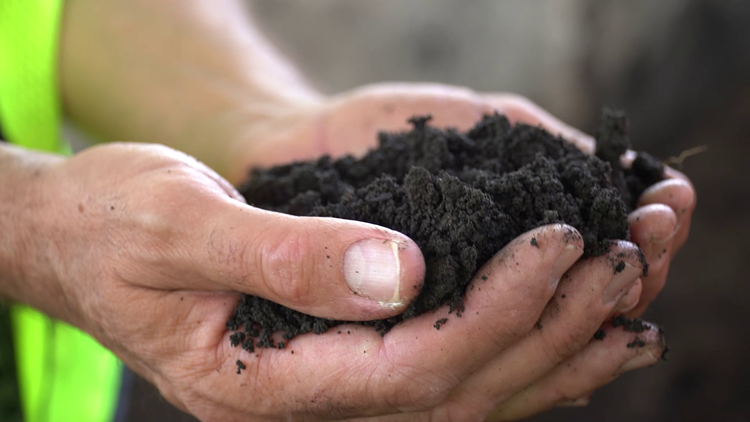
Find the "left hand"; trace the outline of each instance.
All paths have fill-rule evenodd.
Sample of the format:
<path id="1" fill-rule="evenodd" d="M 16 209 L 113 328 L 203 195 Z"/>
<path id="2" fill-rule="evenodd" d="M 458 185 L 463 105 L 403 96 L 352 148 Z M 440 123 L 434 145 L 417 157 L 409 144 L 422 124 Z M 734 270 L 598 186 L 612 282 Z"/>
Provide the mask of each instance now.
<path id="1" fill-rule="evenodd" d="M 380 84 L 365 87 L 328 99 L 317 106 L 302 108 L 246 132 L 228 145 L 232 162 L 228 163 L 228 179 L 235 184 L 244 180 L 251 167 L 266 167 L 292 161 L 313 159 L 327 153 L 334 157 L 348 154 L 361 155 L 376 145 L 378 131 L 400 131 L 410 129 L 406 119 L 415 115 L 432 114 L 432 124 L 438 127 L 455 127 L 462 131 L 470 128 L 485 114 L 498 112 L 507 116 L 511 121 L 541 126 L 573 143 L 586 153 L 592 154 L 596 148 L 593 138 L 563 123 L 527 99 L 512 94 L 480 94 L 467 89 L 441 85 L 423 84 Z M 641 315 L 664 287 L 671 259 L 686 241 L 695 204 L 695 191 L 686 176 L 667 167 L 667 179 L 649 188 L 638 201 L 639 207 L 629 215 L 632 242 L 640 245 L 650 266 L 648 276 L 642 277 L 620 302 L 616 312 L 633 317 Z M 619 370 L 631 357 L 624 345 L 632 339 L 618 331 L 612 331 L 604 342 L 582 342 L 580 350 L 567 350 L 567 360 L 552 368 L 530 387 L 510 397 L 497 392 L 490 398 L 499 406 L 493 414 L 496 420 L 507 420 L 525 417 L 556 405 L 585 405 L 591 392 L 619 375 Z M 457 392 L 475 389 L 470 379 L 455 388 Z M 640 366 L 651 364 L 659 357 L 647 353 Z M 579 309 L 576 318 L 587 319 L 586 310 Z M 497 390 L 497 386 L 491 386 L 487 391 Z"/>
<path id="2" fill-rule="evenodd" d="M 267 167 L 292 161 L 313 159 L 325 154 L 335 157 L 348 154 L 361 155 L 377 145 L 377 132 L 409 130 L 407 119 L 415 115 L 432 114 L 431 124 L 438 127 L 455 127 L 461 130 L 469 129 L 485 114 L 496 112 L 506 115 L 511 121 L 541 126 L 553 133 L 560 135 L 586 153 L 593 154 L 595 150 L 595 139 L 567 125 L 527 99 L 513 94 L 480 94 L 464 88 L 429 84 L 379 84 L 364 87 L 329 99 L 316 106 L 296 111 L 244 134 L 228 146 L 234 161 L 228 164 L 228 180 L 236 185 L 246 179 L 251 167 Z M 632 242 L 640 245 L 649 264 L 648 276 L 641 280 L 641 294 L 631 294 L 628 306 L 617 309 L 631 317 L 640 316 L 664 287 L 671 260 L 686 241 L 689 233 L 691 217 L 696 204 L 696 197 L 692 183 L 684 174 L 667 166 L 666 171 L 667 179 L 648 188 L 638 201 L 639 207 L 629 215 Z M 630 152 L 623 159 L 627 166 L 634 156 Z"/>

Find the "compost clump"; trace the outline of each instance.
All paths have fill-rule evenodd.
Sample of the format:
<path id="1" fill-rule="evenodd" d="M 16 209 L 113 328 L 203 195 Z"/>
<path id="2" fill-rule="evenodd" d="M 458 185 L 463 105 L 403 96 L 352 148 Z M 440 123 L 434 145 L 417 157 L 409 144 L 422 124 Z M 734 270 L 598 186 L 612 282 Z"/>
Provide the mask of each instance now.
<path id="1" fill-rule="evenodd" d="M 379 134 L 378 146 L 360 158 L 348 156 L 335 160 L 327 156 L 311 161 L 293 163 L 266 169 L 254 169 L 240 192 L 252 206 L 298 216 L 333 217 L 367 222 L 398 230 L 413 239 L 422 251 L 426 264 L 426 276 L 419 295 L 402 314 L 391 318 L 356 323 L 373 327 L 383 335 L 399 322 L 449 304 L 449 312 L 464 312 L 462 297 L 468 284 L 482 264 L 520 234 L 542 225 L 563 223 L 576 227 L 585 243 L 584 257 L 600 256 L 607 252 L 613 239 L 630 239 L 627 217 L 643 190 L 664 178 L 664 168 L 660 160 L 640 152 L 630 168 L 624 169 L 619 159 L 630 146 L 627 118 L 621 112 L 605 111 L 597 134 L 596 156 L 586 155 L 571 144 L 539 127 L 511 123 L 502 115 L 487 115 L 467 132 L 429 126 L 430 116 L 411 118 L 411 131 Z M 232 332 L 231 343 L 252 352 L 255 348 L 284 347 L 284 343 L 275 344 L 272 335 L 279 332 L 285 341 L 309 332 L 320 334 L 347 321 L 330 320 L 306 315 L 256 296 L 244 295 L 226 326 Z M 448 320 L 442 318 L 435 323 L 436 330 Z"/>

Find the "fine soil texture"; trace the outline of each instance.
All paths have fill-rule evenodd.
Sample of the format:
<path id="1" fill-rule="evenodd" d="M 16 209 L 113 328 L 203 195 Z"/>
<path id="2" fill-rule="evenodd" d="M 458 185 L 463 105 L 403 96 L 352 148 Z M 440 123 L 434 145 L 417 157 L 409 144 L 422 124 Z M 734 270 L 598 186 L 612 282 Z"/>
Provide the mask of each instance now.
<path id="1" fill-rule="evenodd" d="M 426 262 L 426 276 L 419 295 L 401 315 L 387 319 L 357 323 L 373 327 L 383 335 L 398 322 L 438 308 L 444 304 L 459 315 L 464 311 L 462 297 L 475 272 L 496 253 L 520 234 L 540 226 L 555 223 L 565 223 L 574 227 L 581 233 L 585 244 L 584 257 L 600 256 L 607 252 L 612 239 L 630 240 L 627 217 L 643 190 L 664 178 L 664 164 L 648 154 L 639 153 L 631 168 L 623 169 L 619 159 L 630 146 L 627 118 L 622 113 L 605 110 L 597 136 L 596 156 L 586 155 L 570 144 L 540 128 L 524 124 L 512 125 L 503 115 L 487 115 L 467 132 L 431 127 L 427 116 L 411 118 L 413 129 L 402 133 L 379 133 L 379 146 L 361 158 L 347 156 L 334 161 L 328 155 L 314 161 L 293 163 L 268 169 L 255 169 L 240 191 L 250 204 L 260 208 L 301 216 L 323 216 L 362 221 L 387 227 L 408 235 L 420 247 Z M 286 342 L 296 336 L 310 332 L 318 334 L 345 322 L 309 316 L 255 296 L 244 295 L 227 325 L 233 345 L 252 351 L 257 347 L 284 347 Z M 435 328 L 439 329 L 447 315 L 438 315 Z M 280 334 L 283 341 L 273 342 L 273 333 Z"/>

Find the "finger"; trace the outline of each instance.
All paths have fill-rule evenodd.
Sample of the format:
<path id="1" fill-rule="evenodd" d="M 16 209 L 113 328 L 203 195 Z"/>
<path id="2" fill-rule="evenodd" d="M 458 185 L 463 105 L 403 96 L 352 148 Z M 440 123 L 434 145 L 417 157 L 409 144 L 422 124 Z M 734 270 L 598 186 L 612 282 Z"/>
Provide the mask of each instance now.
<path id="1" fill-rule="evenodd" d="M 409 131 L 412 125 L 407 121 L 412 117 L 422 115 L 433 116 L 430 124 L 439 127 L 454 127 L 460 130 L 467 130 L 477 123 L 487 110 L 482 107 L 481 100 L 477 94 L 466 88 L 436 84 L 380 84 L 361 88 L 334 99 L 320 117 L 319 125 L 321 129 L 320 138 L 327 151 L 333 155 L 347 153 L 362 154 L 368 149 L 376 145 L 379 132 Z"/>
<path id="2" fill-rule="evenodd" d="M 560 136 L 576 145 L 582 151 L 588 154 L 594 155 L 596 142 L 592 137 L 564 123 L 536 104 L 524 97 L 512 94 L 499 93 L 484 95 L 483 98 L 488 106 L 502 114 L 505 114 L 511 122 L 518 122 L 528 124 L 534 126 L 540 126 L 549 132 Z"/>
<path id="3" fill-rule="evenodd" d="M 396 326 L 383 337 L 371 328 L 354 325 L 342 325 L 321 335 L 306 334 L 295 338 L 284 350 L 261 349 L 251 356 L 239 348 L 231 348 L 226 341 L 220 344 L 219 354 L 227 363 L 219 372 L 235 376 L 232 367 L 236 359 L 246 360 L 247 373 L 230 380 L 232 384 L 246 383 L 253 379 L 263 379 L 263 390 L 271 392 L 279 405 L 333 419 L 357 415 L 375 415 L 424 410 L 440 402 L 457 383 L 488 359 L 531 330 L 557 285 L 557 280 L 582 254 L 583 244 L 579 233 L 569 226 L 553 225 L 536 229 L 519 237 L 501 251 L 482 268 L 467 291 L 465 299 L 465 310 L 460 318 L 448 313 L 448 307 L 407 320 Z M 217 394 L 242 394 L 221 386 L 217 380 Z M 312 392 L 308 383 L 298 383 L 297 379 L 315 379 L 316 387 Z M 297 397 L 311 397 L 314 403 L 294 403 Z M 345 409 L 336 401 L 336 397 L 348 397 Z M 435 328 L 436 320 L 449 318 L 439 330 Z"/>
<path id="4" fill-rule="evenodd" d="M 385 346 L 397 367 L 408 367 L 424 373 L 434 372 L 440 367 L 440 374 L 451 376 L 456 381 L 466 378 L 489 359 L 502 351 L 531 330 L 552 294 L 562 275 L 583 254 L 583 244 L 579 233 L 569 226 L 561 225 L 551 225 L 532 230 L 514 240 L 480 269 L 467 290 L 465 300 L 465 309 L 460 318 L 453 315 L 446 315 L 445 308 L 404 322 L 385 336 Z M 442 352 L 428 361 L 421 358 L 433 351 L 437 344 Z M 436 321 L 448 317 L 438 331 L 434 328 Z M 449 341 L 449 339 L 476 339 L 471 341 Z"/>
<path id="5" fill-rule="evenodd" d="M 643 288 L 638 309 L 642 311 L 656 298 L 665 285 L 670 263 L 674 237 L 676 233 L 677 217 L 671 208 L 662 204 L 651 204 L 639 208 L 632 212 L 628 217 L 631 233 L 631 241 L 639 245 L 649 265 L 647 273 L 643 280 Z"/>
<path id="6" fill-rule="evenodd" d="M 167 289 L 222 290 L 237 291 L 264 298 L 301 312 L 319 317 L 348 320 L 368 320 L 385 318 L 401 312 L 418 293 L 425 272 L 424 261 L 418 246 L 403 234 L 382 227 L 360 222 L 330 218 L 298 217 L 256 209 L 227 198 L 211 198 L 189 206 L 190 212 L 176 212 L 170 227 L 188 227 L 194 230 L 182 230 L 176 237 L 169 267 L 176 273 L 154 279 L 164 281 L 158 286 L 154 280 L 148 280 L 150 287 Z"/>
<path id="7" fill-rule="evenodd" d="M 591 392 L 615 379 L 623 373 L 657 363 L 665 349 L 664 339 L 657 327 L 651 325 L 646 331 L 639 333 L 627 332 L 619 328 L 607 327 L 605 338 L 601 341 L 592 341 L 586 348 L 557 367 L 542 379 L 501 405 L 487 420 L 494 421 L 516 420 L 525 418 L 555 406 L 570 404 L 585 405 Z"/>
<path id="8" fill-rule="evenodd" d="M 667 166 L 665 166 L 665 175 L 667 178 L 674 179 L 680 179 L 685 181 L 690 183 L 690 179 L 683 173 L 671 167 Z"/>
<path id="9" fill-rule="evenodd" d="M 561 362 L 584 347 L 617 305 L 621 297 L 627 293 L 642 273 L 644 265 L 638 247 L 622 240 L 614 246 L 606 256 L 585 260 L 576 264 L 563 278 L 554 296 L 545 309 L 536 326 L 526 337 L 484 366 L 452 393 L 445 407 L 449 407 L 454 403 L 469 403 L 468 408 L 476 412 L 475 417 L 488 414 L 493 408 L 546 374 Z"/>
<path id="10" fill-rule="evenodd" d="M 673 241 L 673 248 L 671 252 L 672 257 L 678 251 L 687 239 L 689 232 L 691 216 L 696 204 L 696 198 L 694 190 L 690 182 L 679 178 L 670 178 L 654 185 L 648 188 L 639 198 L 638 205 L 641 206 L 660 203 L 669 206 L 674 212 L 677 217 L 677 229 Z"/>
<path id="11" fill-rule="evenodd" d="M 614 310 L 610 316 L 612 316 L 628 312 L 635 308 L 639 304 L 643 286 L 642 277 L 635 280 L 633 285 L 619 300 L 617 305 Z"/>

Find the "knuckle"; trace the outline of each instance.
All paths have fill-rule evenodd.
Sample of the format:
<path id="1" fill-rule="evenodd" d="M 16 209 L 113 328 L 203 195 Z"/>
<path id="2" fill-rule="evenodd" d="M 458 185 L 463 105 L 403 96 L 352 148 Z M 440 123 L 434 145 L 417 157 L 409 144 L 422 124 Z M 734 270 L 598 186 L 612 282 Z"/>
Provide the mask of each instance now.
<path id="1" fill-rule="evenodd" d="M 251 246 L 247 243 L 238 241 L 234 236 L 230 236 L 223 228 L 216 228 L 210 232 L 207 240 L 206 247 L 209 259 L 222 278 L 233 284 L 243 285 L 249 277 L 251 273 L 248 267 L 248 262 L 246 258 L 248 251 Z"/>
<path id="2" fill-rule="evenodd" d="M 383 368 L 383 373 L 388 373 L 388 396 L 392 398 L 390 403 L 393 408 L 407 408 L 427 409 L 436 406 L 442 402 L 459 382 L 459 378 L 444 372 L 439 372 L 421 365 L 391 362 L 388 366 Z"/>
<path id="3" fill-rule="evenodd" d="M 497 313 L 499 320 L 503 321 L 502 325 L 487 333 L 490 339 L 496 343 L 497 347 L 507 347 L 507 345 L 524 337 L 534 328 L 539 317 L 543 310 L 546 303 L 543 299 L 545 297 L 544 293 L 536 289 L 529 287 L 523 287 L 515 291 L 522 291 L 523 297 L 520 293 L 514 296 L 516 299 L 515 303 L 505 305 L 504 309 Z"/>
<path id="4" fill-rule="evenodd" d="M 425 373 L 425 374 L 409 377 L 407 381 L 401 383 L 400 390 L 403 397 L 406 397 L 409 402 L 422 408 L 428 408 L 433 407 L 441 403 L 448 395 L 456 383 L 448 379 L 435 373 Z"/>
<path id="5" fill-rule="evenodd" d="M 314 264 L 309 259 L 311 245 L 307 234 L 289 231 L 281 236 L 268 238 L 258 250 L 259 255 L 257 259 L 260 264 L 260 272 L 264 282 L 269 291 L 291 303 L 300 305 L 308 302 L 314 287 L 311 282 Z"/>
<path id="6" fill-rule="evenodd" d="M 441 403 L 448 394 L 450 390 L 444 386 L 442 382 L 433 382 L 426 380 L 419 381 L 414 378 L 406 380 L 403 380 L 397 384 L 394 390 L 397 402 L 393 406 L 397 408 L 409 407 L 407 408 L 426 409 L 431 408 Z"/>
<path id="7" fill-rule="evenodd" d="M 528 323 L 529 319 L 523 319 L 523 320 L 514 314 L 510 314 L 508 319 L 504 319 L 504 326 L 497 330 L 490 330 L 487 334 L 487 340 L 492 342 L 492 343 L 498 350 L 502 350 L 510 344 L 526 336 L 533 327 L 533 325 Z"/>
<path id="8" fill-rule="evenodd" d="M 585 347 L 588 343 L 591 337 L 583 327 L 568 326 L 566 327 L 560 327 L 557 334 L 552 336 L 543 342 L 544 351 L 548 359 L 555 364 L 576 353 Z"/>

